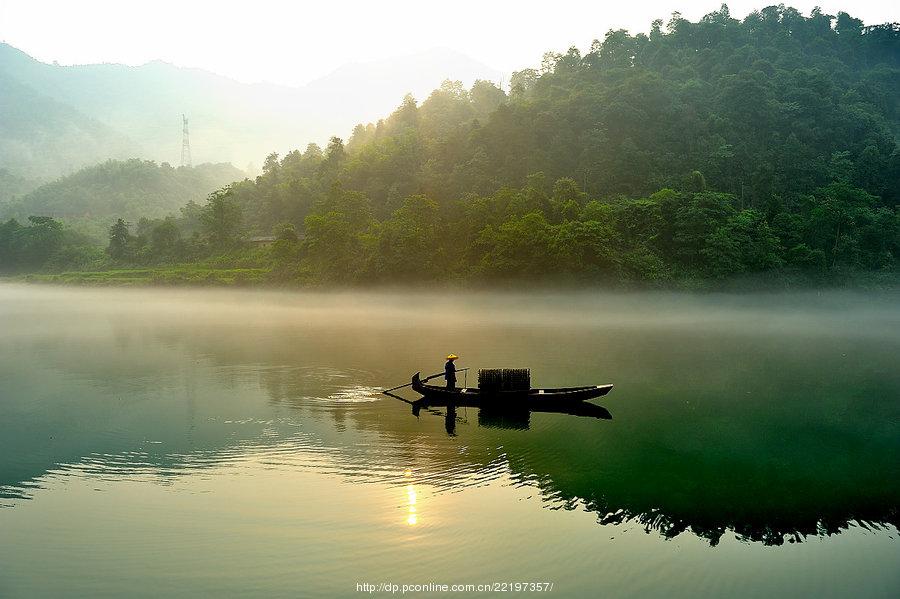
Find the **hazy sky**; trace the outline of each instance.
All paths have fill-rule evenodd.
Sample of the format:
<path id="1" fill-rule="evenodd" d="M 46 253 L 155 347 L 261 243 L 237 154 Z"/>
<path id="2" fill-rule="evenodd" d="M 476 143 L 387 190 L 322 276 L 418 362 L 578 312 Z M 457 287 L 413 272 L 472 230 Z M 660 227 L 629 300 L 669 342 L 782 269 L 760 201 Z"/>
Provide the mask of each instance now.
<path id="1" fill-rule="evenodd" d="M 545 50 L 564 50 L 573 44 L 583 49 L 611 28 L 647 31 L 653 18 L 667 19 L 674 9 L 693 20 L 719 7 L 721 0 L 574 1 L 568 0 L 436 0 L 240 1 L 159 0 L 136 2 L 125 0 L 0 0 L 0 39 L 44 61 L 71 64 L 113 62 L 138 65 L 158 58 L 179 65 L 206 69 L 244 81 L 266 81 L 295 85 L 320 77 L 343 64 L 412 53 L 424 48 L 445 47 L 460 51 L 505 73 L 538 64 Z M 843 9 L 869 24 L 900 20 L 898 2 L 863 0 L 785 2 L 807 14 L 816 4 L 832 15 Z M 774 0 L 728 1 L 733 16 L 743 18 L 750 10 L 778 2 Z"/>

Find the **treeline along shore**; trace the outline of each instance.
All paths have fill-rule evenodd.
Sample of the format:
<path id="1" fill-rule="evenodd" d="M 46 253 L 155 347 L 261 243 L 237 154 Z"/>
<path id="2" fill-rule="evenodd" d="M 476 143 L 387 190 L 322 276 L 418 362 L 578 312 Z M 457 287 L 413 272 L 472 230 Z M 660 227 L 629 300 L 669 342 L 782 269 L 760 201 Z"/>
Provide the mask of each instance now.
<path id="1" fill-rule="evenodd" d="M 385 119 L 355 128 L 350 138 L 266 158 L 261 176 L 235 182 L 165 218 L 110 219 L 105 248 L 60 221 L 42 214 L 0 224 L 0 269 L 4 274 L 58 282 L 316 285 L 568 283 L 659 286 L 720 285 L 747 277 L 815 282 L 896 280 L 900 234 L 897 204 L 900 193 L 900 24 L 869 26 L 843 12 L 833 17 L 815 9 L 808 17 L 789 7 L 766 7 L 737 21 L 724 6 L 695 23 L 675 15 L 666 23 L 654 21 L 648 34 L 610 31 L 587 52 L 546 53 L 540 68 L 515 72 L 507 92 L 484 80 L 467 89 L 449 80 L 420 103 L 409 96 Z"/>

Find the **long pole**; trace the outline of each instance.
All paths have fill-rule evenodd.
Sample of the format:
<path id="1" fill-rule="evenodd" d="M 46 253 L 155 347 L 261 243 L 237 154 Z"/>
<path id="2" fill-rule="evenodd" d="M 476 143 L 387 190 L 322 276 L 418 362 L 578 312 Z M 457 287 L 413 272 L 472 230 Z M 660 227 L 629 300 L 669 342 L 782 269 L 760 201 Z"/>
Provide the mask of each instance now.
<path id="1" fill-rule="evenodd" d="M 382 391 L 382 393 L 386 393 L 407 387 L 412 385 L 412 382 Z M 421 382 L 426 382 L 431 379 L 442 376 L 446 373 L 440 372 L 421 379 Z M 468 370 L 470 368 L 465 368 L 455 371 L 458 372 L 463 372 Z"/>

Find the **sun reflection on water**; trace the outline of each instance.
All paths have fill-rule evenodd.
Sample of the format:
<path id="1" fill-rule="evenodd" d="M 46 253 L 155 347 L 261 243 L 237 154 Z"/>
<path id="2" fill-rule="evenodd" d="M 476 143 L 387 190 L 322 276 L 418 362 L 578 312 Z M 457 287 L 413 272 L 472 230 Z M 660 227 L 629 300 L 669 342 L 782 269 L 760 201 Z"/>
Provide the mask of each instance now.
<path id="1" fill-rule="evenodd" d="M 417 498 L 417 493 L 412 485 L 407 485 L 406 489 L 407 493 L 408 515 L 406 523 L 411 526 L 416 525 L 418 521 L 417 514 L 417 508 L 416 504 Z"/>
<path id="2" fill-rule="evenodd" d="M 406 487 L 408 512 L 406 522 L 407 525 L 414 526 L 418 523 L 417 510 L 417 492 L 412 484 L 407 484 Z M 410 469 L 406 469 L 404 472 L 404 477 L 411 477 L 412 474 Z"/>

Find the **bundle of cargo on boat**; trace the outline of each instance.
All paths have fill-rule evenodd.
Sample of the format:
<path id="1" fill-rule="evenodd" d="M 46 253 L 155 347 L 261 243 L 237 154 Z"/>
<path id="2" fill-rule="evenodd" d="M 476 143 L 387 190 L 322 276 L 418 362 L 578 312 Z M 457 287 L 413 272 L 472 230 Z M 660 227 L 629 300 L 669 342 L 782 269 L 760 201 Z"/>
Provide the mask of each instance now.
<path id="1" fill-rule="evenodd" d="M 502 369 L 479 369 L 478 374 L 478 388 L 484 392 L 517 391 L 528 391 L 530 388 L 530 370 L 526 368 L 517 368 L 515 369 L 506 368 Z"/>

